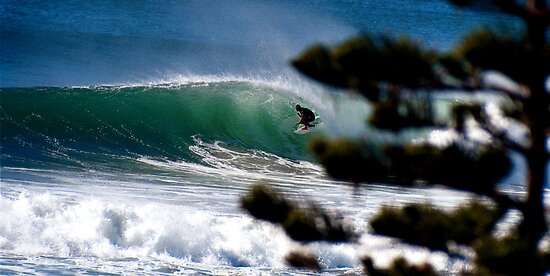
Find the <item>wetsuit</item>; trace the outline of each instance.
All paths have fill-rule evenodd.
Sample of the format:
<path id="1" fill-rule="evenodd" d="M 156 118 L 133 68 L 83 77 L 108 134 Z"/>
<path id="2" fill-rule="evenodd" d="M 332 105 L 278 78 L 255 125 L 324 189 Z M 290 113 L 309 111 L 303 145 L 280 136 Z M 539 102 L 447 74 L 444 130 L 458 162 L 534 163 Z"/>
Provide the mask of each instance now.
<path id="1" fill-rule="evenodd" d="M 301 109 L 298 113 L 298 114 L 303 120 L 305 122 L 309 125 L 307 126 L 312 126 L 312 124 L 309 124 L 315 120 L 315 116 L 314 114 L 310 109 L 306 108 L 301 108 Z"/>

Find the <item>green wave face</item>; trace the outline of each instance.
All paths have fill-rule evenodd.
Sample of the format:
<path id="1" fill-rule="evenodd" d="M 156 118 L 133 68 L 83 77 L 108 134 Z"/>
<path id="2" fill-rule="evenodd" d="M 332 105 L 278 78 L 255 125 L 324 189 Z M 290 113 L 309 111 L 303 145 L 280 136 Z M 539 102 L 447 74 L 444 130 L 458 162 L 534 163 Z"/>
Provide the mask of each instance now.
<path id="1" fill-rule="evenodd" d="M 84 162 L 120 162 L 142 156 L 172 160 L 197 161 L 196 157 L 189 149 L 197 136 L 206 141 L 219 141 L 248 150 L 261 150 L 284 157 L 300 159 L 308 158 L 304 146 L 304 137 L 293 133 L 293 124 L 298 120 L 289 99 L 283 92 L 269 87 L 243 82 L 218 82 L 167 86 L 68 88 L 18 88 L 0 89 L 0 126 L 2 166 L 28 166 L 30 162 L 37 164 L 80 166 Z"/>

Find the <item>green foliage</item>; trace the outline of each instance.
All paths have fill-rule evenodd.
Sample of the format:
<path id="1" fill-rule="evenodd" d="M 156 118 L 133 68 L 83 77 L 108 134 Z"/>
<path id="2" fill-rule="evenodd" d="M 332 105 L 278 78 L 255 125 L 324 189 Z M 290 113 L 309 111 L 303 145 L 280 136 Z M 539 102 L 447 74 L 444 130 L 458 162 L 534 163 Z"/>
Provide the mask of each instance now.
<path id="1" fill-rule="evenodd" d="M 506 210 L 499 207 L 498 208 L 490 207 L 480 202 L 480 201 L 473 200 L 467 205 L 461 206 L 451 213 L 451 219 L 454 223 L 452 231 L 453 240 L 460 244 L 470 244 L 478 238 L 489 236 L 496 223 L 502 218 Z"/>
<path id="2" fill-rule="evenodd" d="M 465 38 L 462 44 L 455 50 L 455 54 L 459 57 L 471 62 L 474 66 L 484 69 L 491 69 L 499 71 L 514 79 L 519 82 L 526 84 L 531 84 L 536 81 L 543 79 L 550 74 L 550 49 L 547 49 L 542 59 L 531 52 L 530 47 L 527 41 L 513 38 L 496 34 L 488 30 L 482 30 L 476 32 Z"/>
<path id="3" fill-rule="evenodd" d="M 374 157 L 375 153 L 367 151 L 368 148 L 359 143 L 343 139 L 329 140 L 322 138 L 316 138 L 311 141 L 309 147 L 315 155 L 317 159 L 326 169 L 328 174 L 335 178 L 350 181 L 357 183 L 364 181 L 380 181 L 387 179 L 387 167 Z"/>
<path id="4" fill-rule="evenodd" d="M 383 207 L 370 222 L 371 226 L 376 233 L 398 238 L 408 243 L 424 246 L 436 250 L 447 251 L 447 246 L 450 241 L 462 244 L 470 244 L 479 237 L 485 236 L 489 234 L 498 220 L 504 213 L 497 209 L 489 207 L 479 202 L 473 201 L 468 205 L 460 208 L 450 213 L 444 212 L 429 204 L 413 204 L 407 205 L 402 208 L 388 207 Z"/>
<path id="5" fill-rule="evenodd" d="M 403 99 L 397 98 L 391 98 L 377 103 L 374 107 L 374 111 L 369 121 L 370 124 L 381 129 L 388 129 L 393 131 L 397 131 L 411 127 L 415 127 L 434 126 L 435 124 L 432 112 L 432 107 L 431 102 L 422 100 Z"/>
<path id="6" fill-rule="evenodd" d="M 412 265 L 408 263 L 405 259 L 401 257 L 395 259 L 388 269 L 378 269 L 374 267 L 373 263 L 371 258 L 367 256 L 361 260 L 365 269 L 365 274 L 372 276 L 433 276 L 438 275 L 435 271 L 432 266 L 428 264 L 418 265 Z"/>
<path id="7" fill-rule="evenodd" d="M 528 242 L 516 233 L 512 233 L 501 240 L 491 236 L 487 236 L 480 240 L 474 247 L 476 252 L 477 274 L 482 275 L 541 275 L 550 271 L 550 253 L 541 251 L 531 248 Z"/>
<path id="8" fill-rule="evenodd" d="M 490 193 L 493 189 L 498 180 L 505 176 L 508 172 L 511 165 L 505 151 L 501 148 L 491 145 L 484 146 L 480 145 L 473 148 L 466 147 L 455 143 L 443 148 L 427 144 L 392 145 L 386 147 L 385 151 L 386 155 L 391 161 L 391 172 L 401 183 L 410 183 L 416 180 L 423 180 L 433 184 L 441 184 L 461 190 L 472 191 L 484 194 Z"/>
<path id="9" fill-rule="evenodd" d="M 482 121 L 482 106 L 479 104 L 461 104 L 453 106 L 452 112 L 453 120 L 453 125 L 455 129 L 461 133 L 464 133 L 466 120 L 470 117 L 478 121 Z"/>
<path id="10" fill-rule="evenodd" d="M 428 144 L 387 145 L 379 151 L 369 145 L 343 139 L 329 140 L 322 138 L 316 138 L 310 142 L 310 148 L 319 162 L 325 167 L 328 174 L 337 179 L 352 181 L 356 183 L 363 182 L 391 182 L 402 185 L 411 185 L 419 180 L 434 184 L 443 184 L 454 188 L 486 194 L 491 193 L 497 181 L 507 174 L 511 165 L 505 151 L 494 145 L 481 145 L 471 148 L 455 144 L 445 147 L 438 147 Z"/>
<path id="11" fill-rule="evenodd" d="M 321 270 L 321 266 L 316 256 L 310 253 L 302 251 L 291 251 L 285 258 L 286 263 L 291 266 L 293 267 L 300 268 L 304 268 L 315 271 L 319 271 Z"/>
<path id="12" fill-rule="evenodd" d="M 324 240 L 324 234 L 322 228 L 324 228 L 324 225 L 320 225 L 315 221 L 315 217 L 310 215 L 307 211 L 297 208 L 293 208 L 285 220 L 282 225 L 285 230 L 290 238 L 297 241 L 309 241 Z"/>
<path id="13" fill-rule="evenodd" d="M 300 58 L 292 62 L 295 67 L 305 74 L 316 80 L 338 87 L 346 87 L 347 83 L 346 77 L 335 62 L 329 50 L 321 45 L 315 45 L 302 54 Z"/>
<path id="14" fill-rule="evenodd" d="M 462 83 L 457 83 L 460 85 L 454 85 L 459 87 L 462 86 L 468 86 L 463 83 L 468 83 L 474 74 L 474 70 L 470 64 L 464 60 L 452 54 L 443 55 L 439 56 L 436 62 L 443 67 L 440 68 L 443 69 L 445 73 L 459 80 Z"/>
<path id="15" fill-rule="evenodd" d="M 260 183 L 253 186 L 247 195 L 241 197 L 241 207 L 247 211 L 253 216 L 258 219 L 265 220 L 282 226 L 288 236 L 296 241 L 307 242 L 318 241 L 341 242 L 349 242 L 356 238 L 356 235 L 348 224 L 343 221 L 342 218 L 328 214 L 313 204 L 307 208 L 300 207 L 295 203 L 288 200 L 281 194 L 270 188 L 265 184 Z"/>
<path id="16" fill-rule="evenodd" d="M 399 238 L 409 243 L 419 245 L 425 246 L 432 249 L 445 251 L 449 238 L 446 231 L 452 227 L 450 220 L 447 215 L 430 205 L 416 204 L 406 206 L 402 209 L 398 209 L 391 207 L 381 207 L 377 215 L 369 222 L 375 233 L 389 236 Z"/>
<path id="17" fill-rule="evenodd" d="M 400 39 L 396 40 L 386 37 L 382 37 L 376 40 L 365 36 L 360 36 L 351 39 L 333 49 L 332 54 L 334 65 L 341 70 L 343 74 L 349 77 L 348 84 L 350 88 L 360 88 L 364 86 L 359 84 L 364 81 L 383 82 L 415 87 L 426 84 L 433 80 L 433 76 L 431 70 L 431 64 L 435 56 L 430 52 L 424 51 L 414 42 L 404 37 Z"/>
<path id="18" fill-rule="evenodd" d="M 321 82 L 338 87 L 349 88 L 359 91 L 369 99 L 375 100 L 380 98 L 378 84 L 381 82 L 410 87 L 431 86 L 439 82 L 432 71 L 432 64 L 437 56 L 431 52 L 422 50 L 417 44 L 406 38 L 396 40 L 385 37 L 375 40 L 365 36 L 360 36 L 349 40 L 331 50 L 319 45 L 314 46 L 305 51 L 301 56 L 292 61 L 293 66 L 306 75 Z"/>
<path id="19" fill-rule="evenodd" d="M 290 212 L 295 206 L 266 185 L 259 184 L 254 186 L 253 186 L 249 194 L 241 198 L 241 207 L 249 212 L 250 214 L 258 219 L 265 220 L 274 223 L 282 223 L 286 218 Z"/>
<path id="20" fill-rule="evenodd" d="M 404 37 L 395 42 L 388 38 L 384 38 L 380 53 L 382 58 L 381 67 L 378 71 L 378 75 L 372 76 L 376 80 L 381 80 L 389 83 L 411 87 L 421 87 L 432 86 L 437 80 L 432 71 L 432 65 L 436 57 L 434 53 L 424 50 L 416 43 Z"/>

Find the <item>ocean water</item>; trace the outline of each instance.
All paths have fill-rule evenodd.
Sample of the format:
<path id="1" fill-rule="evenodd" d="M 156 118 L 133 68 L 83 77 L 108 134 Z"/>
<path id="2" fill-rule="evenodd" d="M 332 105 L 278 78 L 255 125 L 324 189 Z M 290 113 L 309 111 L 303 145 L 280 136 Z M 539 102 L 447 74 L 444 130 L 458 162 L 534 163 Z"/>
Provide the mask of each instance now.
<path id="1" fill-rule="evenodd" d="M 313 200 L 326 209 L 337 209 L 364 233 L 356 244 L 313 243 L 305 247 L 319 256 L 325 275 L 360 271 L 359 258 L 365 254 L 373 255 L 376 265 L 386 265 L 392 257 L 402 255 L 414 262 L 430 261 L 441 272 L 454 273 L 468 266 L 464 261 L 415 247 L 401 246 L 390 239 L 369 234 L 367 221 L 382 204 L 433 201 L 445 209 L 467 200 L 469 195 L 442 189 L 402 189 L 380 184 L 355 191 L 347 184 L 329 179 L 305 148 L 312 135 L 295 135 L 293 126 L 297 119 L 293 106 L 297 102 L 314 110 L 321 118 L 316 132 L 331 136 L 360 136 L 368 134 L 364 122 L 370 108 L 355 95 L 336 93 L 303 77 L 289 67 L 289 60 L 314 43 L 334 44 L 360 32 L 413 36 L 425 46 L 440 51 L 449 50 L 468 30 L 485 25 L 519 32 L 521 25 L 511 18 L 484 11 L 477 13 L 452 8 L 445 1 L 405 0 L 379 1 L 324 0 L 308 1 L 0 1 L 0 274 L 110 274 L 289 275 L 314 273 L 285 266 L 285 253 L 304 246 L 291 240 L 276 226 L 254 220 L 239 208 L 238 199 L 257 181 L 266 181 L 292 199 L 302 202 Z M 521 197 L 525 171 L 522 160 L 514 156 L 514 170 L 502 183 L 501 188 Z"/>

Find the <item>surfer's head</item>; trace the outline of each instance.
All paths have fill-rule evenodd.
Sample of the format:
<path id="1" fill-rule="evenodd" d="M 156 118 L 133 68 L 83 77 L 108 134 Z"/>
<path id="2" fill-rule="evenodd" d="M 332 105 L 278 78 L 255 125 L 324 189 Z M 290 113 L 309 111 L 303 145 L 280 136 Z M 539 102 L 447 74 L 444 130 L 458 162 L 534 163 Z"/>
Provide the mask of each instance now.
<path id="1" fill-rule="evenodd" d="M 298 104 L 296 104 L 295 107 L 296 110 L 299 111 L 303 108 Z"/>

